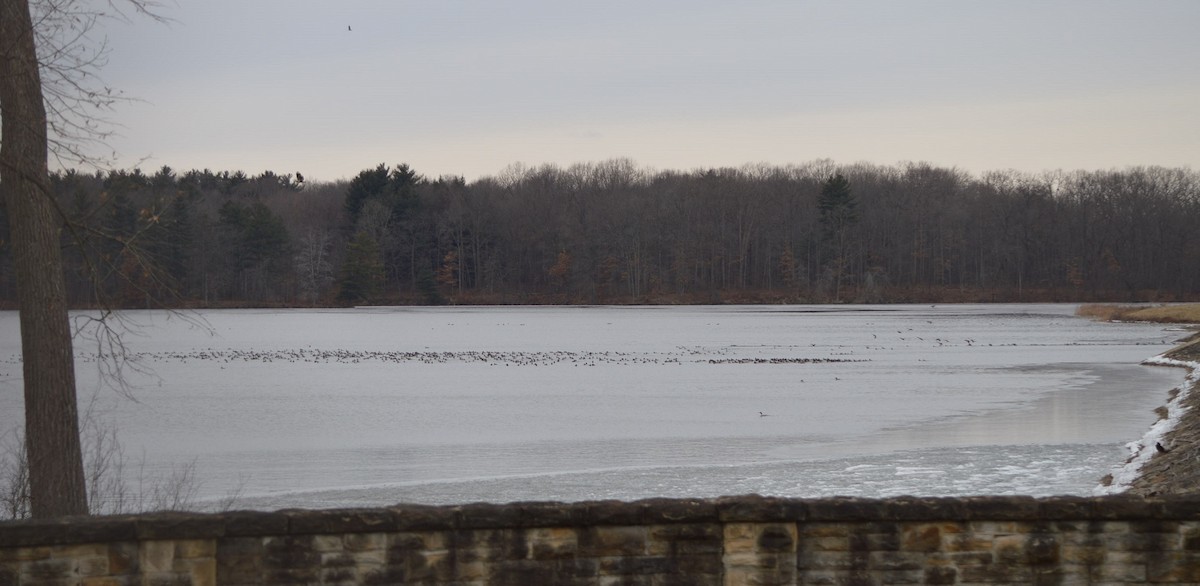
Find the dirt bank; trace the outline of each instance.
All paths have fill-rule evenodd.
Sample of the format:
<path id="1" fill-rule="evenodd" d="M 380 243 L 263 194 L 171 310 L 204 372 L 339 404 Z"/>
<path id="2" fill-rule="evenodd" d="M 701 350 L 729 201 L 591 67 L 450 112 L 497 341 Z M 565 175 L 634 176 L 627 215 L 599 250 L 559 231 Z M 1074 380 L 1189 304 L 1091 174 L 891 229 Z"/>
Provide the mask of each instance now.
<path id="1" fill-rule="evenodd" d="M 1173 429 L 1165 434 L 1161 442 L 1166 452 L 1157 451 L 1141 468 L 1139 473 L 1128 489 L 1130 493 L 1145 496 L 1200 494 L 1200 389 L 1194 389 L 1179 400 L 1171 402 L 1165 409 L 1178 410 L 1180 419 Z M 1200 363 L 1200 334 L 1196 334 L 1164 355 L 1168 358 L 1184 362 Z M 1195 384 L 1190 377 L 1184 385 Z M 1155 450 L 1154 446 L 1146 446 L 1151 450 Z M 1165 410 L 1160 415 L 1167 416 Z"/>

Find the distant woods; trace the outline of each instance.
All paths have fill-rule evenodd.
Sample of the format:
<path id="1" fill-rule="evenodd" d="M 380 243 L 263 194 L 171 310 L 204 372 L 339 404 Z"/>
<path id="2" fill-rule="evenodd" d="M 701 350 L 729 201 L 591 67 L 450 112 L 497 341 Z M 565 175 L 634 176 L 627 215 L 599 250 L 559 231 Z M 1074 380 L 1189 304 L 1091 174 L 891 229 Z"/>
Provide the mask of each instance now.
<path id="1" fill-rule="evenodd" d="M 61 215 L 69 297 L 73 306 L 135 307 L 483 303 L 627 303 L 1179 300 L 1200 298 L 1200 239 L 1190 237 L 1200 226 L 1200 175 L 1188 169 L 1160 168 L 1044 173 L 994 172 L 979 176 L 924 164 L 885 166 L 818 161 L 796 166 L 755 166 L 690 171 L 650 171 L 623 159 L 570 166 L 512 167 L 500 174 L 468 183 L 458 177 L 426 178 L 406 165 L 369 167 L 348 182 L 308 183 L 298 174 L 157 170 L 53 174 L 52 181 Z M 16 305 L 7 220 L 0 223 L 0 304 Z"/>

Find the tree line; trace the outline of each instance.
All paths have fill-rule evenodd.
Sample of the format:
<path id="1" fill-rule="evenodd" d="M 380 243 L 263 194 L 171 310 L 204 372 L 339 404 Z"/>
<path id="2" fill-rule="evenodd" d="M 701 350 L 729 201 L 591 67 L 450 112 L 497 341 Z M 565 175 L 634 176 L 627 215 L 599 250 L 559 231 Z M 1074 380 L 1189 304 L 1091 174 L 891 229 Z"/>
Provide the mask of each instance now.
<path id="1" fill-rule="evenodd" d="M 300 174 L 160 170 L 148 175 L 139 170 L 52 173 L 51 186 L 64 221 L 62 239 L 71 306 L 154 307 L 158 306 L 341 305 L 379 303 L 623 303 L 1184 300 L 1199 297 L 1200 242 L 1188 237 L 1200 223 L 1200 175 L 1186 168 L 1137 167 L 1120 170 L 1039 173 L 991 172 L 980 176 L 923 163 L 839 165 L 825 160 L 803 164 L 656 172 L 621 159 L 568 166 L 513 167 L 469 183 L 458 177 L 427 178 L 404 165 L 368 167 L 348 182 L 306 183 Z M 0 303 L 15 304 L 9 235 L 0 232 Z"/>

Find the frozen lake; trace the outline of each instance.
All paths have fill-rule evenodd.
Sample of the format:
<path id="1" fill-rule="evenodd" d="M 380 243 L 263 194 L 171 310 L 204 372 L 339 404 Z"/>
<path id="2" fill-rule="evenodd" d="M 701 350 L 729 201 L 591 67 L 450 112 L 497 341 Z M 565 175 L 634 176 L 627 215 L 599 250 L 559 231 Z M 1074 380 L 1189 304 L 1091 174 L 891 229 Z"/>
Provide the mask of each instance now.
<path id="1" fill-rule="evenodd" d="M 1088 494 L 1157 418 L 1152 412 L 1184 378 L 1184 370 L 1138 365 L 1186 333 L 1157 325 L 1100 323 L 1074 317 L 1072 305 L 926 305 L 914 306 L 515 307 L 373 308 L 338 310 L 215 310 L 180 316 L 159 312 L 124 312 L 125 346 L 137 359 L 125 375 L 133 401 L 104 385 L 92 340 L 75 342 L 81 393 L 101 419 L 116 426 L 128 457 L 143 461 L 150 474 L 193 461 L 201 481 L 199 498 L 216 500 L 241 486 L 240 508 L 328 507 L 483 501 L 625 499 L 754 493 L 800 497 L 842 495 Z M 15 312 L 0 312 L 0 432 L 9 433 L 22 423 L 18 324 Z"/>

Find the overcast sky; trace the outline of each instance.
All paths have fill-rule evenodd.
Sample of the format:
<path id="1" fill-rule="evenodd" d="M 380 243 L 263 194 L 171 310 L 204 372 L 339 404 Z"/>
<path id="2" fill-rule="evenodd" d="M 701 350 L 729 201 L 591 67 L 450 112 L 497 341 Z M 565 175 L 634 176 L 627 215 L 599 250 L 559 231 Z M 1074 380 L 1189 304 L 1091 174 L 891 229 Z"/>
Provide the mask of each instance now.
<path id="1" fill-rule="evenodd" d="M 379 163 L 408 163 L 423 175 L 495 176 L 511 163 L 563 165 L 625 156 L 646 167 L 683 170 L 754 163 L 788 164 L 828 157 L 840 163 L 922 161 L 976 172 L 995 169 L 1096 169 L 1140 165 L 1197 166 L 1200 151 L 1200 1 L 947 1 L 509 0 L 178 0 L 161 11 L 175 22 L 165 25 L 142 19 L 108 25 L 111 58 L 103 73 L 106 82 L 143 102 L 121 105 L 111 116 L 122 135 L 111 141 L 124 166 L 190 168 L 295 173 L 322 180 L 348 178 Z"/>

